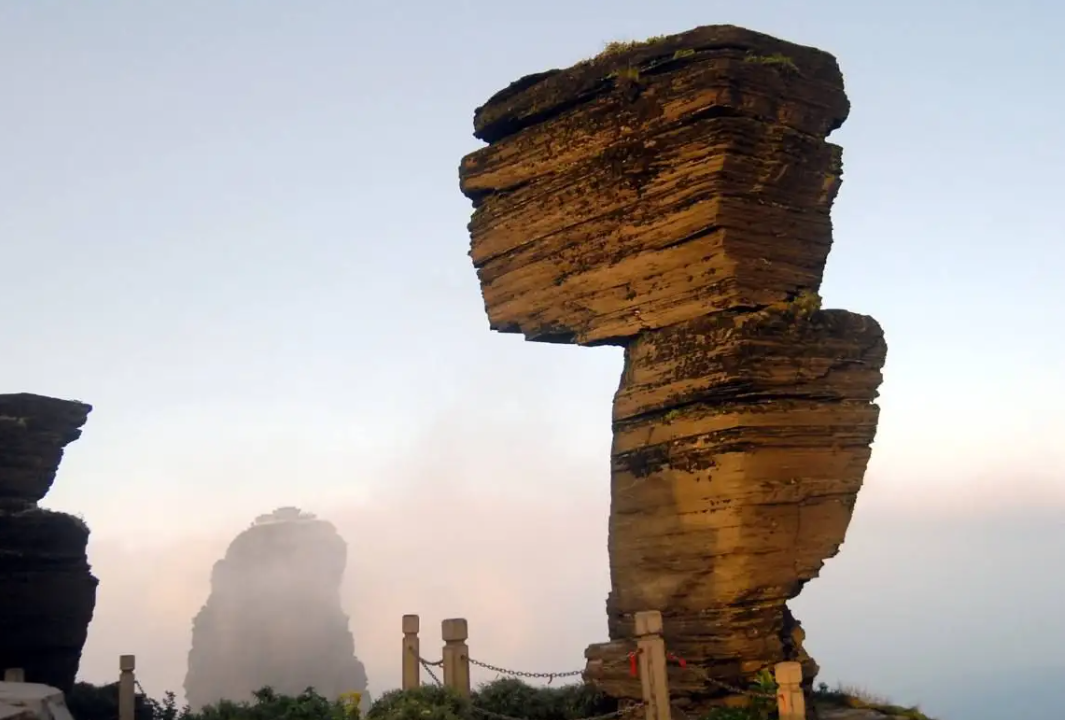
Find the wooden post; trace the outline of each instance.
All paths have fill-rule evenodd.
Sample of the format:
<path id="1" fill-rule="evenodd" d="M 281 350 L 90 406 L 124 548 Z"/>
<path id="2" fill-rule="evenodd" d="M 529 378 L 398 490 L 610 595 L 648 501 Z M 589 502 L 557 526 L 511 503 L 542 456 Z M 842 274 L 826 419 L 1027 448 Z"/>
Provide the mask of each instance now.
<path id="1" fill-rule="evenodd" d="M 667 661 L 664 641 L 661 635 L 663 628 L 661 613 L 657 611 L 644 611 L 635 613 L 635 632 L 637 639 L 637 653 L 639 674 L 645 707 L 645 720 L 670 720 L 671 713 L 667 674 Z"/>
<path id="2" fill-rule="evenodd" d="M 418 635 L 420 626 L 420 620 L 418 615 L 409 614 L 402 617 L 403 644 L 402 649 L 402 690 L 417 689 L 420 685 L 421 666 L 420 661 L 420 643 Z"/>
<path id="3" fill-rule="evenodd" d="M 775 679 L 778 687 L 777 696 L 779 720 L 805 720 L 806 716 L 805 705 L 805 699 L 801 685 L 802 681 L 802 665 L 798 662 L 782 662 L 775 666 Z"/>
<path id="4" fill-rule="evenodd" d="M 7 668 L 4 672 L 4 682 L 25 682 L 25 674 L 23 668 Z"/>
<path id="5" fill-rule="evenodd" d="M 120 672 L 118 692 L 118 720 L 134 720 L 135 706 L 135 655 L 121 655 L 119 659 Z"/>
<path id="6" fill-rule="evenodd" d="M 442 637 L 445 643 L 443 650 L 443 679 L 444 685 L 454 690 L 460 695 L 468 698 L 470 694 L 469 652 L 467 643 L 468 635 L 468 628 L 466 619 L 460 618 L 442 620 Z"/>

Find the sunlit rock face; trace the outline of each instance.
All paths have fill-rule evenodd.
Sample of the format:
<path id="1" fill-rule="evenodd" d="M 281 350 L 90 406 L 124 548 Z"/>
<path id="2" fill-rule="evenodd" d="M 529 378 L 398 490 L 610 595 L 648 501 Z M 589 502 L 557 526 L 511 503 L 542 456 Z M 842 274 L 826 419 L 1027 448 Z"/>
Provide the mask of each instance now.
<path id="1" fill-rule="evenodd" d="M 185 684 L 186 700 L 195 710 L 224 699 L 239 701 L 251 698 L 253 691 L 268 686 L 282 694 L 297 694 L 309 687 L 331 699 L 350 691 L 365 692 L 367 681 L 364 666 L 355 655 L 353 637 L 340 604 L 339 589 L 346 562 L 346 544 L 332 524 L 290 506 L 259 517 L 231 543 L 225 555 L 213 568 L 209 599 L 193 621 L 193 636 Z"/>
<path id="2" fill-rule="evenodd" d="M 641 679 L 629 671 L 638 611 L 660 611 L 667 648 L 686 663 L 669 667 L 669 686 L 674 712 L 698 718 L 715 706 L 745 703 L 736 691 L 781 661 L 800 661 L 808 689 L 819 669 L 803 647 L 804 632 L 786 605 L 838 550 L 844 540 L 876 434 L 878 393 L 888 346 L 874 318 L 838 309 L 822 309 L 819 291 L 833 238 L 830 212 L 842 178 L 842 149 L 826 140 L 850 112 L 840 68 L 831 54 L 742 28 L 719 24 L 638 43 L 614 43 L 586 62 L 521 78 L 489 99 L 474 114 L 474 135 L 488 144 L 463 158 L 459 173 L 462 192 L 473 202 L 469 244 L 490 328 L 542 342 L 624 346 L 626 358 L 614 402 L 608 545 L 612 586 L 605 606 L 610 642 L 588 647 L 586 678 L 617 699 L 642 699 Z"/>

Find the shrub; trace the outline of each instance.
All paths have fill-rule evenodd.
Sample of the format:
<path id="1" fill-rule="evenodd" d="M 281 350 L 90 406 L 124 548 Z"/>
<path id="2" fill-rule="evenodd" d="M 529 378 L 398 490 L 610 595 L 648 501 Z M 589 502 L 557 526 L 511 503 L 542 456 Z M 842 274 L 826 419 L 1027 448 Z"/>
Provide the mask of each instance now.
<path id="1" fill-rule="evenodd" d="M 574 720 L 612 712 L 617 709 L 617 701 L 604 695 L 593 687 L 585 684 L 575 684 L 557 687 L 537 687 L 531 686 L 516 678 L 503 678 L 481 685 L 473 695 L 472 700 L 474 706 L 495 713 L 531 720 Z"/>
<path id="2" fill-rule="evenodd" d="M 469 707 L 468 701 L 449 689 L 437 686 L 423 686 L 413 690 L 394 690 L 384 693 L 371 707 L 367 714 L 367 720 L 461 720 L 468 715 Z"/>
<path id="3" fill-rule="evenodd" d="M 66 705 L 76 720 L 112 720 L 118 716 L 118 682 L 98 686 L 85 682 L 76 682 L 70 691 L 64 694 Z M 138 695 L 134 714 L 135 720 L 178 720 L 174 717 L 162 719 L 155 715 L 154 701 L 144 700 Z"/>
<path id="4" fill-rule="evenodd" d="M 254 693 L 253 701 L 236 702 L 225 700 L 194 713 L 188 706 L 178 707 L 174 693 L 166 692 L 162 701 L 139 696 L 135 711 L 135 720 L 352 720 L 358 716 L 344 702 L 328 700 L 310 688 L 297 696 L 279 695 L 270 688 L 262 688 Z M 117 716 L 117 683 L 98 687 L 87 683 L 77 683 L 67 697 L 67 704 L 75 720 L 114 720 Z"/>
<path id="5" fill-rule="evenodd" d="M 348 710 L 342 702 L 329 700 L 309 688 L 296 697 L 277 694 L 270 688 L 264 688 L 253 693 L 255 699 L 251 702 L 235 702 L 224 700 L 215 705 L 206 706 L 200 712 L 188 715 L 180 720 L 349 720 Z"/>

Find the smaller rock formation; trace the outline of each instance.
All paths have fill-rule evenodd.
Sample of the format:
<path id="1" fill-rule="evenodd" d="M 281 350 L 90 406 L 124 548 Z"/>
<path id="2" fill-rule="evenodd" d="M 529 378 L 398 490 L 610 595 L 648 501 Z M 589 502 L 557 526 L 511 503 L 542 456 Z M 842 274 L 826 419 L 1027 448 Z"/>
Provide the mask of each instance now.
<path id="1" fill-rule="evenodd" d="M 238 535 L 212 571 L 210 597 L 193 622 L 193 636 L 185 684 L 186 700 L 194 710 L 223 699 L 238 701 L 251 699 L 253 692 L 267 685 L 282 694 L 296 695 L 309 687 L 333 700 L 348 691 L 366 692 L 367 680 L 364 666 L 355 655 L 353 637 L 340 604 L 339 589 L 346 562 L 346 544 L 332 524 L 288 506 L 258 517 L 250 528 Z"/>
<path id="2" fill-rule="evenodd" d="M 73 686 L 95 604 L 97 580 L 91 573 L 86 553 L 89 529 L 80 518 L 37 507 L 53 483 L 66 445 L 77 439 L 92 407 L 87 404 L 30 394 L 0 394 L 0 668 L 23 668 L 27 682 L 40 683 L 67 691 Z"/>

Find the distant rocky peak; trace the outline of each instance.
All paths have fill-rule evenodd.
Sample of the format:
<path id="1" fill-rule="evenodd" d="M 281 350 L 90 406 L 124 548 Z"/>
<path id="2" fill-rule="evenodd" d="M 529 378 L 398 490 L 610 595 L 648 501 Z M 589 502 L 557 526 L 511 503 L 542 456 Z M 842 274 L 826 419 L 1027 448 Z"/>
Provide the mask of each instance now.
<path id="1" fill-rule="evenodd" d="M 302 511 L 298 508 L 293 506 L 286 506 L 275 509 L 273 512 L 261 515 L 256 517 L 253 525 L 258 525 L 285 522 L 313 521 L 317 520 L 316 515 Z"/>

